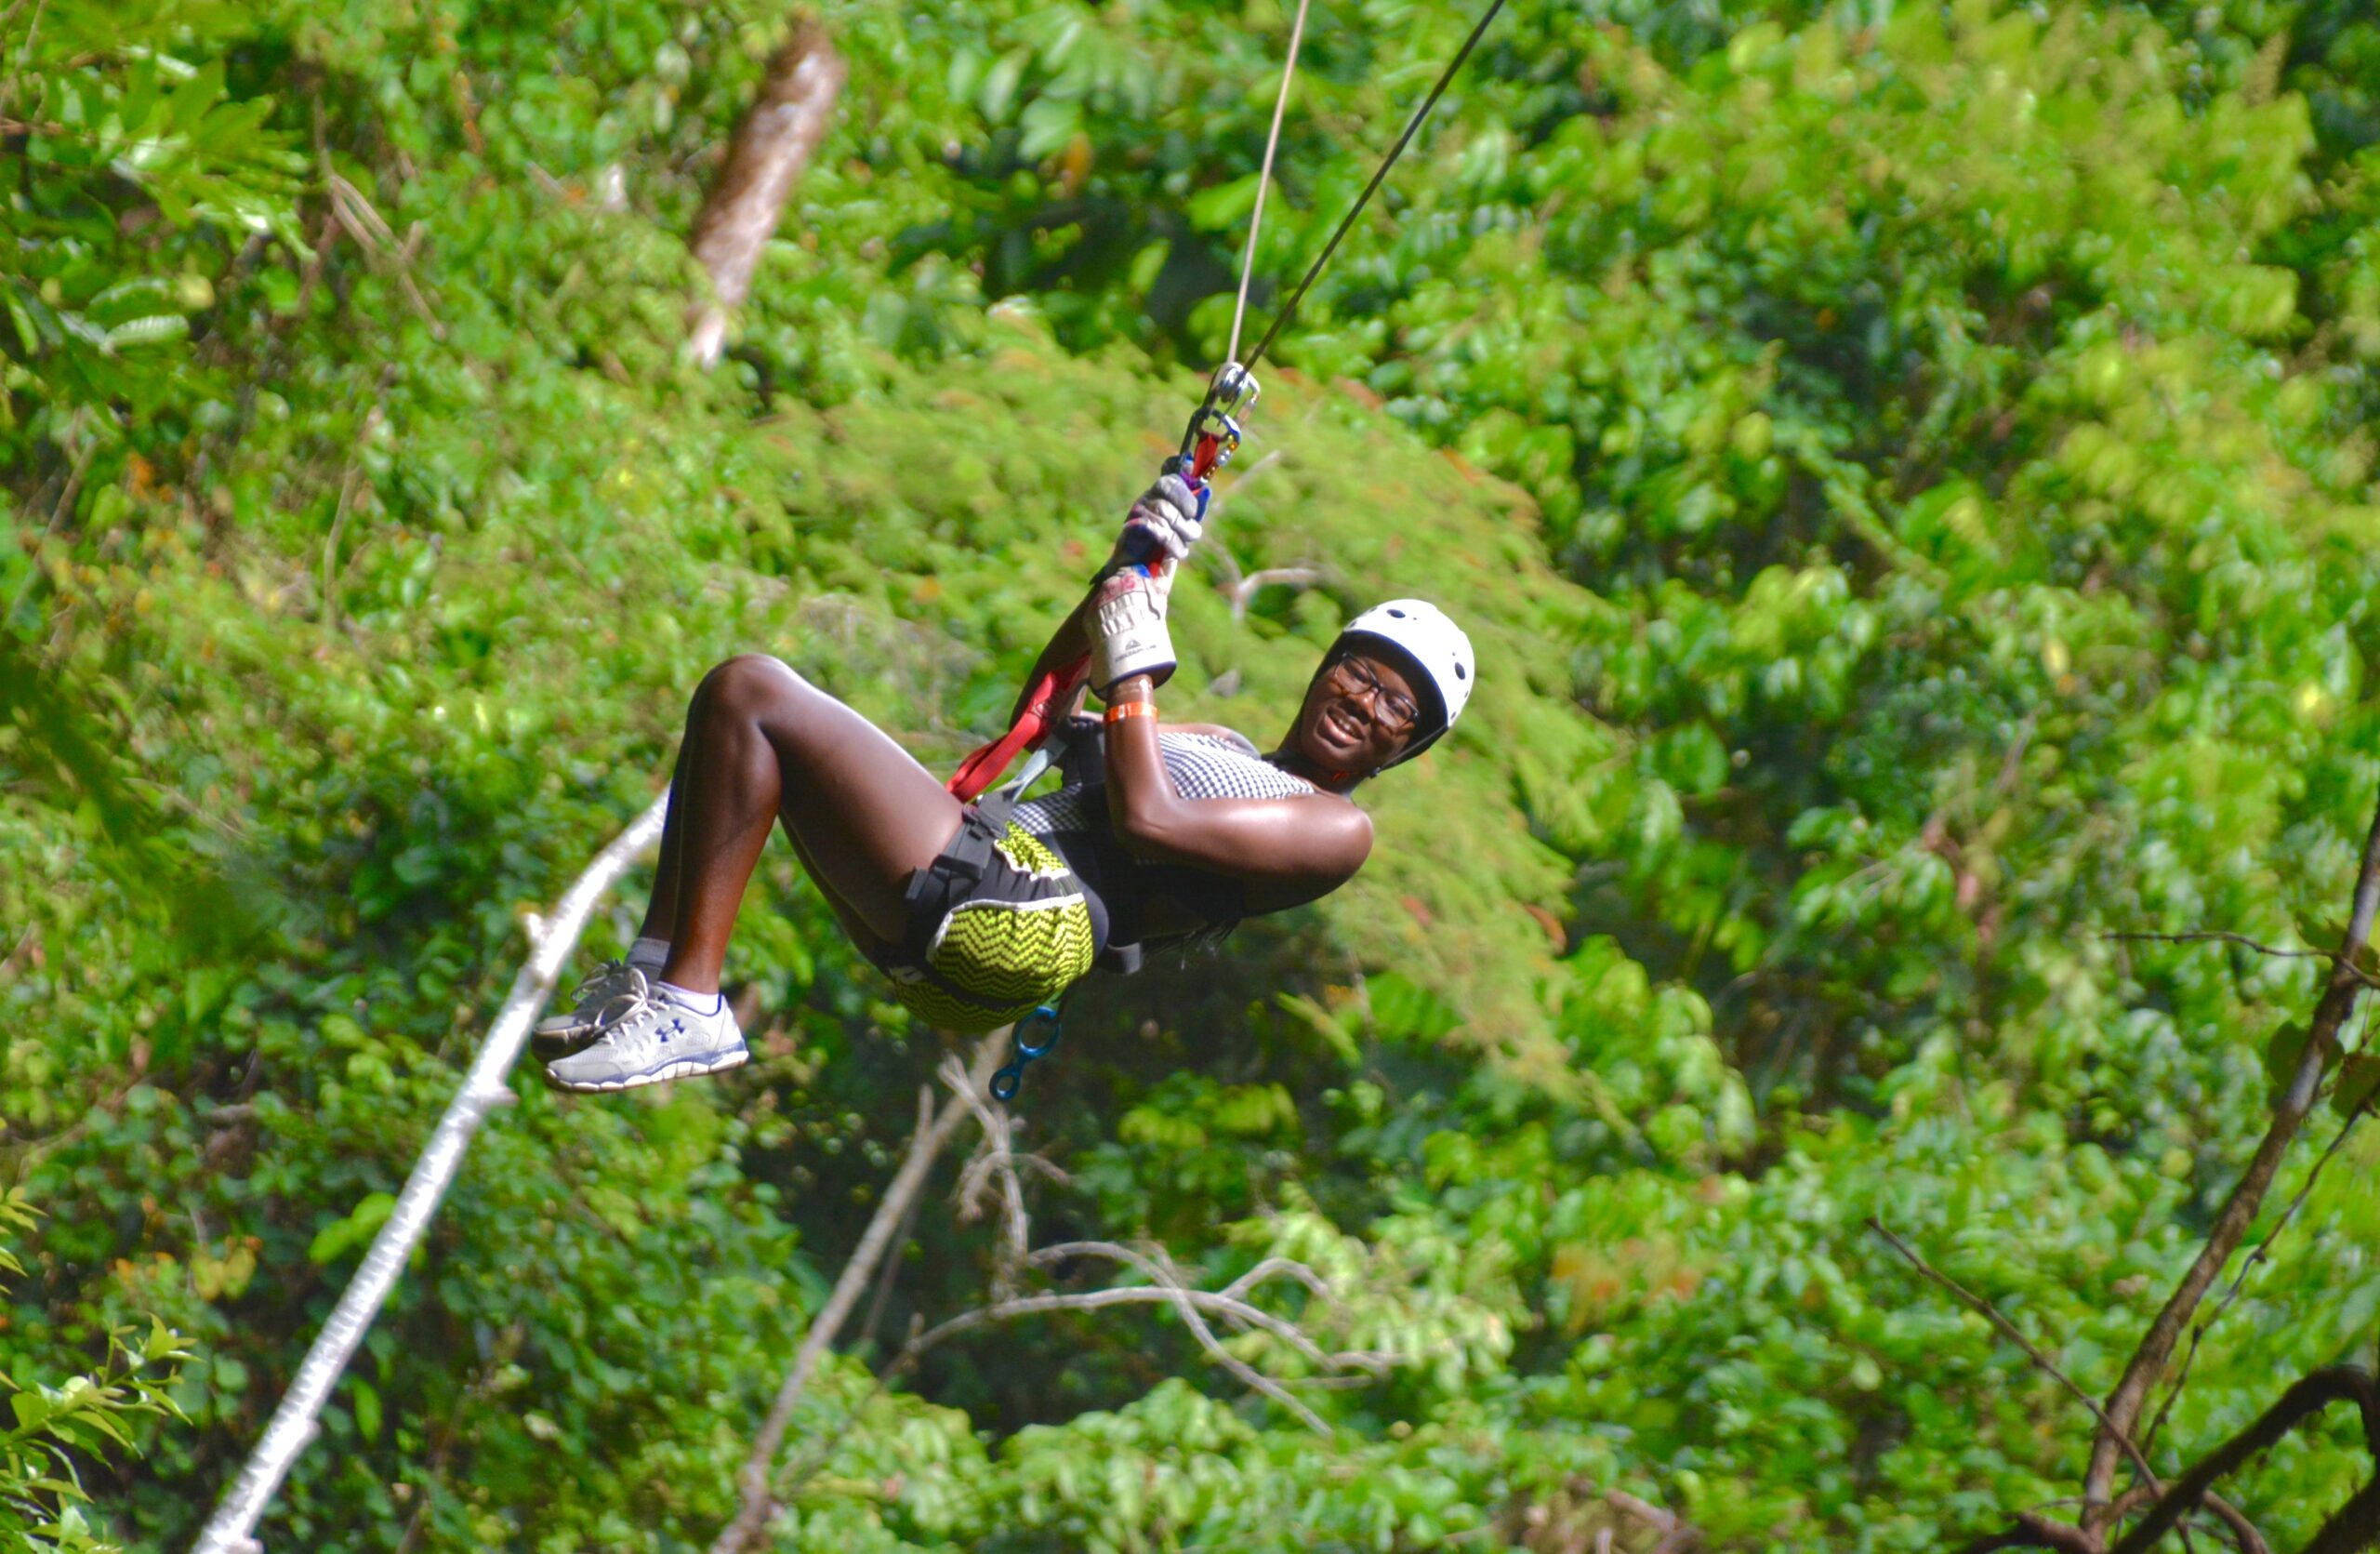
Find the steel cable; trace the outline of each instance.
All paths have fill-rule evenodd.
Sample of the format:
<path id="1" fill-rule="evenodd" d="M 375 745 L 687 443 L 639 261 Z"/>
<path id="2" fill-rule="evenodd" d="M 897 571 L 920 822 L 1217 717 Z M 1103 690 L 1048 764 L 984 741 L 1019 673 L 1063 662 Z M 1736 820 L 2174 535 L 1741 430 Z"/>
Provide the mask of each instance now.
<path id="1" fill-rule="evenodd" d="M 1398 139 L 1272 323 L 1245 365 L 1252 369 L 1265 355 L 1345 236 L 1414 138 L 1420 128 L 1504 5 L 1505 0 L 1492 0 L 1452 60 L 1448 65 L 1406 126 Z M 1252 265 L 1254 249 L 1252 230 L 1248 260 Z M 1239 332 L 1236 318 L 1233 339 L 1235 352 Z M 1244 303 L 1248 280 L 1243 276 L 1241 297 Z"/>
<path id="2" fill-rule="evenodd" d="M 1236 360 L 1250 288 L 1265 198 L 1272 177 L 1277 145 L 1293 81 L 1310 0 L 1300 0 L 1292 26 L 1279 89 L 1262 161 L 1250 231 L 1247 237 L 1226 360 Z"/>

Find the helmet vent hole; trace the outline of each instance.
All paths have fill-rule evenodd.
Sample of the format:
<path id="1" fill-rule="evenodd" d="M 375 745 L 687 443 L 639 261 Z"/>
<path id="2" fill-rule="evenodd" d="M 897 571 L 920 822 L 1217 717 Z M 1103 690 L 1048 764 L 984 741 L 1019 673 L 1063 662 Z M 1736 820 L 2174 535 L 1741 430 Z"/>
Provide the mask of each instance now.
<path id="1" fill-rule="evenodd" d="M 1406 614 L 1403 610 L 1392 607 L 1386 612 L 1394 618 L 1406 618 Z"/>
<path id="2" fill-rule="evenodd" d="M 1467 667 L 1459 661 L 1454 665 L 1455 674 L 1459 680 L 1467 680 Z"/>

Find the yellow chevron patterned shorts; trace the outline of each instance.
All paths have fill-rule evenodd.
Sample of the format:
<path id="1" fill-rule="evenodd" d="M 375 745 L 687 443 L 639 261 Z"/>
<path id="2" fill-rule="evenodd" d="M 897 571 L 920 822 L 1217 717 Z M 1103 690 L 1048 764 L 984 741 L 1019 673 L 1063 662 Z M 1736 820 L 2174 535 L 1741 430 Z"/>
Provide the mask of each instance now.
<path id="1" fill-rule="evenodd" d="M 909 893 L 917 917 L 903 954 L 879 961 L 900 1003 L 935 1028 L 964 1033 L 984 1032 L 1010 1023 L 1055 998 L 1091 968 L 1099 947 L 1093 916 L 1079 881 L 1043 842 L 1012 823 L 993 841 L 979 878 L 952 877 L 949 856 L 914 876 Z"/>

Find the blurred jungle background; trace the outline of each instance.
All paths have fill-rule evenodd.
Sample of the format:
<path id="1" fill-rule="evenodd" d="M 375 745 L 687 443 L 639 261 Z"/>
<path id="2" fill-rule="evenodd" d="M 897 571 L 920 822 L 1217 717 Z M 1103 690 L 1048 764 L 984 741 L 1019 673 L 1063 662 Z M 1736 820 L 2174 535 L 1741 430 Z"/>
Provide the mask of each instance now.
<path id="1" fill-rule="evenodd" d="M 1184 662 L 1165 708 L 1273 737 L 1337 624 L 1375 598 L 1423 593 L 1470 625 L 1484 666 L 1476 709 L 1439 753 L 1364 790 L 1382 844 L 1355 886 L 1205 954 L 1091 987 L 1017 1105 L 1005 1154 L 956 1133 L 796 1408 L 748 1547 L 789 1551 L 1608 1550 L 2360 1547 L 2380 1521 L 2368 1430 L 2350 1405 L 2261 1421 L 2290 1397 L 2373 1401 L 2380 1217 L 2362 1010 L 2380 752 L 2380 23 L 2360 0 L 2004 6 L 1986 0 L 1514 0 L 1284 338 L 1175 613 Z M 527 950 L 526 924 L 658 790 L 691 684 L 730 652 L 775 651 L 944 767 L 985 735 L 1219 360 L 1289 17 L 1279 1 L 496 0 L 4 0 L 0 18 L 0 1535 L 38 1549 L 187 1547 L 338 1296 Z M 691 1550 L 721 1538 L 761 1416 L 904 1157 L 945 1043 L 892 1006 L 778 848 L 747 906 L 727 971 L 757 1061 L 721 1081 L 573 1099 L 520 1077 L 259 1532 L 274 1551 Z M 1474 18 L 1434 0 L 1315 0 L 1259 255 L 1255 317 L 1268 319 Z M 827 123 L 733 309 L 694 244 L 738 124 L 806 59 Z M 1201 1339 L 1173 1301 L 1061 1299 L 1172 1282 L 1258 1309 Z M 647 872 L 600 910 L 576 964 L 625 947 Z M 1017 1254 L 1025 1236 L 1138 1248 L 1142 1264 Z M 1040 1294 L 1055 1307 L 909 1346 L 945 1320 Z"/>

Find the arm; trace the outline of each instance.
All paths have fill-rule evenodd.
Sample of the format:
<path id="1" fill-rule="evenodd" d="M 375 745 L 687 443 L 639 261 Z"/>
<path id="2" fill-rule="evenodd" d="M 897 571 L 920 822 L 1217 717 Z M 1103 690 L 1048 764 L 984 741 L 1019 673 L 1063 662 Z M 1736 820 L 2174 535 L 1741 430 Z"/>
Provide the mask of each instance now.
<path id="1" fill-rule="evenodd" d="M 1105 764 L 1110 820 L 1118 841 L 1140 856 L 1202 868 L 1246 881 L 1286 885 L 1302 894 L 1323 895 L 1354 875 L 1368 857 L 1372 834 L 1368 817 L 1338 795 L 1319 794 L 1289 799 L 1183 801 L 1164 771 L 1154 716 L 1121 719 L 1106 727 Z M 1115 687 L 1114 701 L 1146 701 L 1151 694 L 1145 678 L 1136 677 Z"/>

